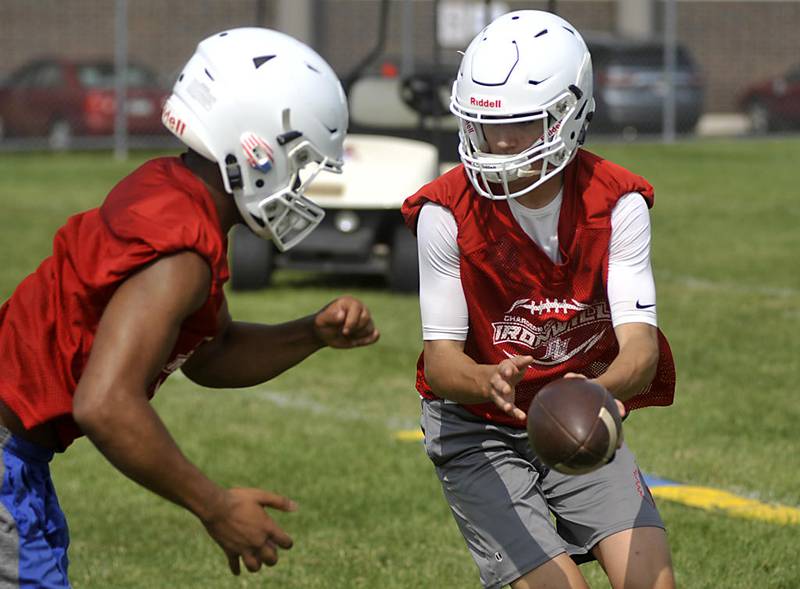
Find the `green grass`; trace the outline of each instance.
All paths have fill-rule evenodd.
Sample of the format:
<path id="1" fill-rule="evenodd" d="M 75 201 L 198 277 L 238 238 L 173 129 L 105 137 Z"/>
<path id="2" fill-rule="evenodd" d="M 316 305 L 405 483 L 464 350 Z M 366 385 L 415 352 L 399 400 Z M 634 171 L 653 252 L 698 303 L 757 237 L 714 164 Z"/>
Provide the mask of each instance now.
<path id="1" fill-rule="evenodd" d="M 161 389 L 154 403 L 186 454 L 222 484 L 258 486 L 291 496 L 301 505 L 295 514 L 274 514 L 296 542 L 275 569 L 231 578 L 222 554 L 191 515 L 123 479 L 84 438 L 53 462 L 54 479 L 72 531 L 71 573 L 75 589 L 119 587 L 287 587 L 310 588 L 479 586 L 475 569 L 442 496 L 433 470 L 420 444 L 395 441 L 395 430 L 416 428 L 419 402 L 413 389 L 414 363 L 421 343 L 417 299 L 389 294 L 375 281 L 332 279 L 278 272 L 276 287 L 260 293 L 228 293 L 235 318 L 275 322 L 312 312 L 345 291 L 365 299 L 373 311 L 383 336 L 375 347 L 347 352 L 324 350 L 270 383 L 245 391 L 207 391 L 176 375 Z M 653 217 L 653 256 L 659 296 L 659 322 L 672 343 L 679 373 L 675 406 L 638 412 L 626 425 L 626 436 L 646 472 L 674 480 L 720 488 L 768 501 L 800 506 L 797 377 L 800 372 L 800 273 L 796 162 L 800 161 L 800 141 L 783 141 L 663 145 L 596 145 L 594 149 L 650 179 L 658 190 Z M 116 164 L 106 154 L 4 155 L 0 159 L 0 299 L 9 296 L 16 284 L 50 252 L 52 233 L 72 213 L 98 205 L 112 184 L 146 157 Z M 688 588 L 794 588 L 800 585 L 797 549 L 800 528 L 739 519 L 661 501 L 660 506 L 669 531 L 679 585 Z M 608 586 L 597 565 L 583 567 L 592 587 Z"/>

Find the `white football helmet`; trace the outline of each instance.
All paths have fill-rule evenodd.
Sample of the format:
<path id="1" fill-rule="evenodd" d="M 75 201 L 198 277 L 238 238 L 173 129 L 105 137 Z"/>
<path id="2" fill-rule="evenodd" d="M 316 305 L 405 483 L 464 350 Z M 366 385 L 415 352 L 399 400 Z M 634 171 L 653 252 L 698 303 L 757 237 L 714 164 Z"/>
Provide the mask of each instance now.
<path id="1" fill-rule="evenodd" d="M 494 199 L 516 198 L 531 191 L 561 171 L 569 163 L 584 140 L 594 109 L 591 57 L 583 38 L 568 22 L 550 12 L 522 10 L 505 14 L 492 22 L 477 35 L 464 53 L 451 96 L 450 109 L 459 119 L 459 154 L 473 186 L 483 196 Z M 528 147 L 515 155 L 490 154 L 483 130 L 485 125 L 524 123 L 535 122 L 537 131 Z M 531 184 L 512 192 L 508 184 L 520 178 L 533 178 Z"/>
<path id="2" fill-rule="evenodd" d="M 200 42 L 194 54 L 183 69 L 162 112 L 162 120 L 166 127 L 191 149 L 219 165 L 225 189 L 232 194 L 242 217 L 252 231 L 263 238 L 271 239 L 282 252 L 292 247 L 308 235 L 323 220 L 324 210 L 302 195 L 319 171 L 341 172 L 344 139 L 348 125 L 347 102 L 340 82 L 328 63 L 312 49 L 294 38 L 276 31 L 259 28 L 238 28 L 216 34 Z"/>

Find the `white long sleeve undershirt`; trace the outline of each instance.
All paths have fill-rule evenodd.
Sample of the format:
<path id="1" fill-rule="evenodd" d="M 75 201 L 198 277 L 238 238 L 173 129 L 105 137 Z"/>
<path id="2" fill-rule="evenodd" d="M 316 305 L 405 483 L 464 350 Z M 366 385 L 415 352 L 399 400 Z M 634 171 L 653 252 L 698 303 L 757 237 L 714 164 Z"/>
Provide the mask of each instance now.
<path id="1" fill-rule="evenodd" d="M 417 231 L 420 266 L 420 302 L 424 340 L 466 340 L 469 320 L 466 302 L 460 278 L 460 261 L 457 240 L 457 226 L 451 211 L 430 201 L 423 206 L 418 221 Z M 612 212 L 607 293 L 610 304 L 613 326 L 635 322 L 657 325 L 655 288 L 650 261 L 650 227 L 649 212 L 643 197 L 638 193 L 629 193 L 620 198 Z M 529 209 L 513 200 L 509 201 L 510 210 L 522 228 L 553 261 L 558 261 L 559 253 L 557 228 L 562 198 L 560 192 L 554 201 L 540 209 Z"/>

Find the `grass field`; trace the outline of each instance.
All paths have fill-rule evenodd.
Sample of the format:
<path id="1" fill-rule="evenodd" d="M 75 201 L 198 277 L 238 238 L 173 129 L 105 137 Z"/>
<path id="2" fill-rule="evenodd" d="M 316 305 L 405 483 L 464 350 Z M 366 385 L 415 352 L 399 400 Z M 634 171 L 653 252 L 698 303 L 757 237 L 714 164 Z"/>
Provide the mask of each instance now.
<path id="1" fill-rule="evenodd" d="M 54 478 L 72 529 L 71 573 L 75 589 L 268 587 L 307 588 L 393 588 L 478 587 L 477 573 L 443 499 L 435 475 L 419 443 L 397 441 L 394 432 L 417 427 L 418 399 L 413 389 L 414 365 L 421 344 L 417 298 L 389 294 L 376 282 L 279 273 L 275 288 L 254 294 L 229 293 L 232 313 L 239 319 L 276 322 L 312 312 L 338 294 L 348 292 L 363 298 L 371 307 L 383 335 L 376 347 L 348 352 L 325 350 L 272 382 L 248 391 L 202 391 L 177 374 L 157 394 L 155 405 L 187 455 L 216 480 L 227 485 L 259 486 L 293 497 L 300 505 L 299 512 L 275 516 L 296 541 L 276 568 L 231 578 L 222 554 L 189 514 L 123 479 L 84 438 L 53 462 Z M 594 149 L 652 180 L 658 191 L 653 218 L 653 257 L 659 296 L 659 322 L 671 341 L 678 368 L 677 400 L 673 408 L 639 411 L 626 424 L 626 436 L 645 472 L 677 481 L 722 489 L 770 502 L 800 507 L 800 451 L 798 385 L 800 370 L 800 207 L 797 168 L 800 140 L 673 145 L 595 145 Z M 125 163 L 114 163 L 107 154 L 3 155 L 0 160 L 0 300 L 10 295 L 15 285 L 49 253 L 52 233 L 70 214 L 97 205 L 114 182 L 145 158 L 142 154 Z M 662 501 L 679 585 L 686 588 L 800 588 L 800 527 L 742 519 Z M 583 567 L 592 587 L 608 586 L 598 566 Z"/>

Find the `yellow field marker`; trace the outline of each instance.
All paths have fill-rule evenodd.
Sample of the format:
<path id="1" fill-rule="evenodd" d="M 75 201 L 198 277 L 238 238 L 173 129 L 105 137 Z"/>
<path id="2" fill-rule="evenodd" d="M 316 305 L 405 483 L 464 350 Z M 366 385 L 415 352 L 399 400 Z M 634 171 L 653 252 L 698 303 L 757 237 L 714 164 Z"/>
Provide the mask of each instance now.
<path id="1" fill-rule="evenodd" d="M 401 441 L 420 441 L 424 439 L 424 436 L 421 430 L 417 429 L 415 430 L 403 430 L 395 432 L 394 438 Z"/>
<path id="2" fill-rule="evenodd" d="M 719 510 L 736 517 L 760 520 L 783 525 L 800 525 L 800 509 L 782 505 L 765 503 L 757 500 L 741 497 L 728 492 L 710 488 L 682 485 L 651 487 L 651 492 L 655 497 L 706 510 Z"/>

